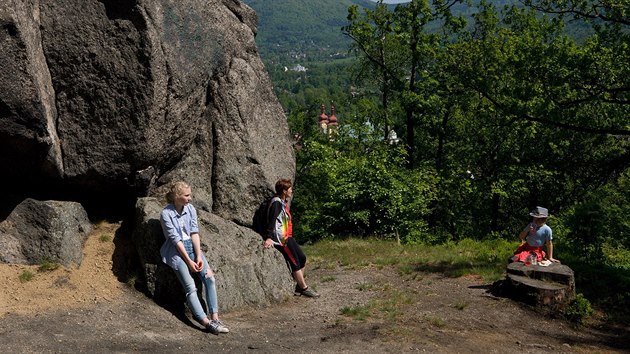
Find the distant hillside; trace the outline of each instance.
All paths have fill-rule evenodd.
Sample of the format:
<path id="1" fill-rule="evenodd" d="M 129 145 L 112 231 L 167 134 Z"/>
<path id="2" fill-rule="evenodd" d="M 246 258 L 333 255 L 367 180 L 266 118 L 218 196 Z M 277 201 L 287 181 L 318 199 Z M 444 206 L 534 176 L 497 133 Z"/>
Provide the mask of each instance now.
<path id="1" fill-rule="evenodd" d="M 258 25 L 258 32 L 256 40 L 264 58 L 269 59 L 275 55 L 292 52 L 294 57 L 298 57 L 305 52 L 314 50 L 331 54 L 341 51 L 346 51 L 350 43 L 349 39 L 342 34 L 341 27 L 347 24 L 347 9 L 354 4 L 373 8 L 374 3 L 368 0 L 320 0 L 316 1 L 308 0 L 243 0 L 257 12 L 259 20 Z"/>
<path id="2" fill-rule="evenodd" d="M 350 39 L 342 34 L 341 28 L 347 24 L 347 9 L 354 4 L 373 9 L 377 0 L 242 0 L 258 13 L 258 33 L 256 39 L 264 61 L 269 62 L 295 63 L 304 62 L 305 57 L 312 59 L 319 59 L 339 53 L 345 54 L 350 46 Z M 517 0 L 489 0 L 499 7 L 519 1 Z M 465 5 L 459 5 L 453 8 L 455 12 L 471 12 L 470 8 Z M 391 10 L 400 2 L 409 2 L 402 0 L 391 0 Z"/>

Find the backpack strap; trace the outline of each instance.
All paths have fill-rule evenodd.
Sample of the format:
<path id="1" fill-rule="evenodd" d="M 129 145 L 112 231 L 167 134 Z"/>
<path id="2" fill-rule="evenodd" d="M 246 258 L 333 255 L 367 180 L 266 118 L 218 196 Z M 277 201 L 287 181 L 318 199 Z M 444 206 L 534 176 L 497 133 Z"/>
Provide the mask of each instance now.
<path id="1" fill-rule="evenodd" d="M 269 221 L 269 214 L 271 206 L 272 205 L 274 201 L 279 201 L 282 205 L 282 201 L 279 197 L 275 196 L 270 199 L 268 204 L 267 207 L 267 221 Z"/>
<path id="2" fill-rule="evenodd" d="M 276 220 L 270 220 L 270 213 L 271 205 L 276 201 L 280 202 L 282 206 L 282 200 L 277 196 L 275 196 L 270 199 L 268 204 L 267 207 L 267 216 L 266 221 L 267 219 L 267 225 L 272 222 L 274 223 L 274 229 Z M 274 239 L 273 235 L 271 238 L 273 242 L 274 245 L 280 245 L 282 244 L 274 240 Z"/>

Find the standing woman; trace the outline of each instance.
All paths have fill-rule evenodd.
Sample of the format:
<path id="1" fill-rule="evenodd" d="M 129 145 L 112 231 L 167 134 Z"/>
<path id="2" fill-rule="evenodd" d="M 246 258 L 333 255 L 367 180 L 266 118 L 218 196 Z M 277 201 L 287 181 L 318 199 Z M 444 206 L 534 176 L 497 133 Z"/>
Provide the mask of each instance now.
<path id="1" fill-rule="evenodd" d="M 190 186 L 184 182 L 174 182 L 166 196 L 168 204 L 161 213 L 160 218 L 163 232 L 166 239 L 160 250 L 162 261 L 171 267 L 185 290 L 187 303 L 196 321 L 203 325 L 213 334 L 228 333 L 228 328 L 219 320 L 217 299 L 214 274 L 200 248 L 200 240 L 196 209 L 191 205 L 192 195 Z M 193 274 L 199 277 L 204 287 L 207 306 L 210 317 L 205 313 L 198 297 Z"/>

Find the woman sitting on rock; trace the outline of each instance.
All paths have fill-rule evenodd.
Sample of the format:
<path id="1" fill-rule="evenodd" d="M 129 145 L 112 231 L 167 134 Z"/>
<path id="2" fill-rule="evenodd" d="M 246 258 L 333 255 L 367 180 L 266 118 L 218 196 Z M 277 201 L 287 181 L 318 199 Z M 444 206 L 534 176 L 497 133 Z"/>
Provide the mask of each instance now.
<path id="1" fill-rule="evenodd" d="M 171 267 L 185 290 L 187 304 L 195 319 L 213 334 L 228 333 L 228 329 L 218 317 L 218 308 L 214 274 L 200 248 L 200 240 L 196 209 L 190 203 L 192 199 L 191 188 L 184 182 L 174 182 L 166 196 L 168 204 L 161 213 L 160 218 L 162 229 L 166 239 L 160 250 L 162 261 Z M 205 289 L 205 295 L 210 317 L 205 313 L 197 295 L 197 291 L 192 274 L 198 276 Z"/>
<path id="2" fill-rule="evenodd" d="M 542 248 L 545 244 L 548 255 L 547 259 L 552 262 L 559 262 L 559 260 L 553 258 L 552 229 L 546 223 L 548 216 L 548 209 L 541 207 L 537 207 L 530 215 L 534 219 L 520 232 L 519 237 L 522 243 L 514 253 L 509 262 L 527 262 L 531 259 L 530 256 L 537 262 L 542 262 L 546 255 Z"/>

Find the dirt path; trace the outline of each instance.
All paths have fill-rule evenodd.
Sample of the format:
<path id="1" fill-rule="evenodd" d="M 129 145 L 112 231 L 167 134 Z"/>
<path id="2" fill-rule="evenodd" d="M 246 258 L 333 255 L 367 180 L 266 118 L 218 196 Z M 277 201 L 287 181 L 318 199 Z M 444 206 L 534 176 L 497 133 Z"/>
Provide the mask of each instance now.
<path id="1" fill-rule="evenodd" d="M 99 229 L 89 238 L 81 268 L 38 273 L 35 267 L 0 265 L 0 281 L 4 282 L 0 297 L 0 341 L 3 353 L 29 353 L 110 352 L 125 353 L 140 352 L 163 353 L 181 352 L 276 353 L 375 353 L 380 352 L 487 353 L 615 353 L 630 352 L 630 333 L 628 329 L 575 328 L 561 320 L 540 317 L 529 309 L 510 300 L 489 296 L 486 291 L 489 284 L 473 277 L 448 278 L 432 273 L 399 274 L 393 269 L 372 267 L 353 269 L 339 267 L 332 269 L 314 267 L 308 274 L 309 282 L 323 295 L 318 300 L 289 296 L 286 302 L 266 308 L 227 312 L 222 316 L 232 333 L 219 336 L 208 334 L 189 321 L 175 316 L 129 286 L 118 282 L 111 271 L 113 243 L 100 237 L 111 230 Z M 32 281 L 21 283 L 18 278 L 28 268 L 36 274 Z"/>

